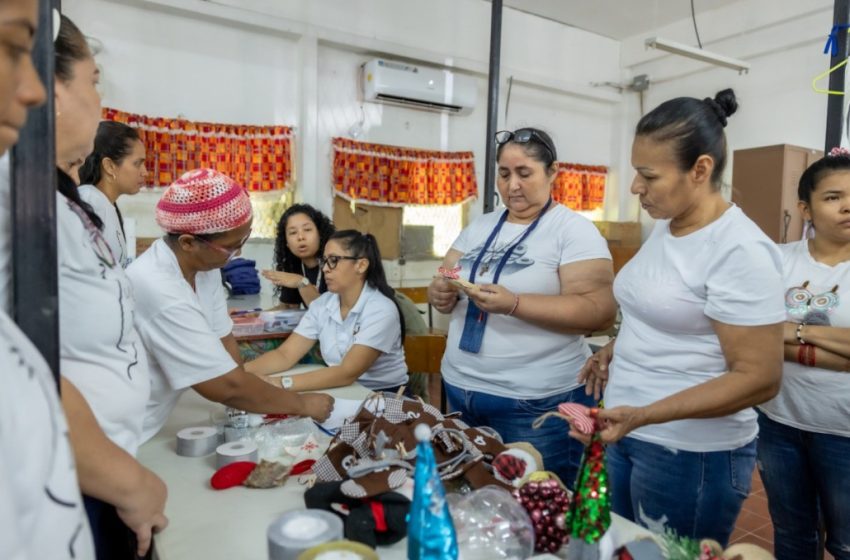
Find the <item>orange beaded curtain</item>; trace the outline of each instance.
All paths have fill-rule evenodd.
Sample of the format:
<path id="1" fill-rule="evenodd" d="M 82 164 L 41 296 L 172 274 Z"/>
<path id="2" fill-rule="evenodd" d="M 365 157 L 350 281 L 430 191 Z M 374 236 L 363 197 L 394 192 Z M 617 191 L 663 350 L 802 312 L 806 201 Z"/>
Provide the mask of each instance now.
<path id="1" fill-rule="evenodd" d="M 574 210 L 594 210 L 602 207 L 604 202 L 604 195 L 608 169 L 604 166 L 592 166 L 568 163 L 558 162 L 558 170 L 552 190 L 554 200 Z"/>
<path id="2" fill-rule="evenodd" d="M 212 168 L 228 175 L 251 191 L 285 190 L 289 188 L 292 175 L 292 128 L 285 126 L 255 126 L 209 123 L 134 114 L 110 108 L 103 108 L 103 118 L 124 123 L 138 130 L 146 149 L 146 165 L 148 172 L 148 186 L 168 186 L 185 172 L 202 167 Z"/>
<path id="3" fill-rule="evenodd" d="M 402 206 L 407 204 L 446 205 L 461 203 L 477 196 L 477 188 L 473 152 L 447 152 L 365 143 L 343 138 L 334 138 L 332 142 L 333 150 L 333 183 L 336 194 L 352 200 L 391 206 Z"/>

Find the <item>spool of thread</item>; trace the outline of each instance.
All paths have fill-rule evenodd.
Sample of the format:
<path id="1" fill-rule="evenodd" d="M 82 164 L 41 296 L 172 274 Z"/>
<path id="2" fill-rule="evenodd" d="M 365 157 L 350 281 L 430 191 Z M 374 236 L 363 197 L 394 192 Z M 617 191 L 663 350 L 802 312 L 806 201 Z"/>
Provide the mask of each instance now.
<path id="1" fill-rule="evenodd" d="M 254 442 L 242 440 L 221 444 L 216 449 L 216 465 L 217 469 L 234 462 L 244 461 L 257 462 L 259 458 L 258 449 Z"/>
<path id="2" fill-rule="evenodd" d="M 379 557 L 373 549 L 361 543 L 348 540 L 340 540 L 331 542 L 311 548 L 300 555 L 297 560 L 379 560 Z"/>
<path id="3" fill-rule="evenodd" d="M 331 512 L 314 509 L 287 512 L 276 519 L 268 527 L 267 533 L 269 560 L 297 560 L 300 554 L 309 549 L 324 543 L 341 539 L 343 535 L 343 524 L 341 519 Z"/>
<path id="4" fill-rule="evenodd" d="M 214 452 L 221 443 L 221 436 L 216 428 L 212 427 L 203 426 L 184 428 L 178 432 L 176 438 L 176 451 L 179 456 L 196 457 L 208 455 Z"/>

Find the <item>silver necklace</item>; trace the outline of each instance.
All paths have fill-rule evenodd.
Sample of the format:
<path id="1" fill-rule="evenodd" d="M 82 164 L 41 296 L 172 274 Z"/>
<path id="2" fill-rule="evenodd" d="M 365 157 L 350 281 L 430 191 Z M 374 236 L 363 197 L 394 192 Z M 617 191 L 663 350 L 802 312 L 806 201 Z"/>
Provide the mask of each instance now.
<path id="1" fill-rule="evenodd" d="M 528 224 L 514 237 L 502 246 L 498 246 L 501 230 L 498 233 L 491 248 L 487 250 L 487 252 L 480 266 L 480 274 L 483 275 L 488 274 L 491 262 L 496 258 L 497 254 L 501 252 L 512 244 L 523 235 L 528 228 L 530 224 Z"/>
<path id="2" fill-rule="evenodd" d="M 322 276 L 322 269 L 320 266 L 315 285 L 318 291 L 321 282 Z M 306 278 L 307 278 L 307 275 L 305 266 L 302 260 L 301 262 L 302 276 Z"/>

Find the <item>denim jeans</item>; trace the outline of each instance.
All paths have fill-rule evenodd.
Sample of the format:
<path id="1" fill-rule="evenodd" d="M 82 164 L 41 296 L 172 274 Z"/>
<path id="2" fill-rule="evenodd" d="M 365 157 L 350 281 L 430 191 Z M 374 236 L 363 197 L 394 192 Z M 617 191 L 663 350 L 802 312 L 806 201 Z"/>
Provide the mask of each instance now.
<path id="1" fill-rule="evenodd" d="M 592 398 L 585 395 L 583 386 L 567 392 L 541 399 L 527 400 L 514 399 L 461 389 L 444 382 L 449 410 L 462 413 L 462 419 L 472 426 L 488 426 L 496 430 L 502 437 L 505 443 L 527 442 L 534 446 L 543 458 L 545 469 L 556 473 L 568 488 L 573 488 L 583 451 L 583 445 L 568 436 L 569 428 L 567 423 L 557 418 L 549 418 L 537 430 L 531 427 L 535 419 L 548 412 L 556 411 L 559 404 L 565 402 L 575 402 L 590 406 L 596 405 Z"/>
<path id="2" fill-rule="evenodd" d="M 760 412 L 759 416 L 760 434 L 758 444 L 758 463 L 768 500 L 768 506 L 774 528 L 774 546 L 777 560 L 813 560 L 817 558 L 819 544 L 818 521 L 822 516 L 826 530 L 826 548 L 836 560 L 850 560 L 850 438 L 801 430 L 772 420 Z"/>
<path id="3" fill-rule="evenodd" d="M 614 512 L 655 532 L 663 532 L 666 527 L 675 530 L 679 535 L 697 539 L 713 538 L 725 546 L 732 532 L 744 501 L 749 494 L 756 457 L 756 441 L 730 451 L 694 452 L 677 450 L 627 437 L 607 447 L 607 465 Z"/>

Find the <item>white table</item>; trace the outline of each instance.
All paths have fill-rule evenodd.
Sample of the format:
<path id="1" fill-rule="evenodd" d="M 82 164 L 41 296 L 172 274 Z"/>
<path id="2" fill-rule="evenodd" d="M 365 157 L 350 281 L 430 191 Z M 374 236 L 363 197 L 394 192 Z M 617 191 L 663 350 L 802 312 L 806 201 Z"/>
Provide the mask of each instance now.
<path id="1" fill-rule="evenodd" d="M 210 412 L 222 406 L 205 400 L 191 389 L 182 396 L 163 429 L 139 450 L 138 459 L 159 475 L 169 487 L 166 511 L 170 524 L 166 531 L 156 536 L 156 552 L 160 560 L 204 559 L 209 560 L 267 560 L 266 530 L 271 521 L 286 511 L 304 508 L 303 495 L 305 488 L 292 478 L 283 487 L 270 489 L 250 489 L 242 486 L 220 491 L 212 490 L 208 481 L 215 471 L 215 455 L 197 458 L 177 456 L 175 449 L 176 432 L 185 427 L 210 425 Z M 647 532 L 643 528 L 614 515 L 615 542 L 619 545 Z M 362 399 L 370 392 L 359 384 L 327 391 L 336 398 Z M 387 560 L 403 560 L 406 556 L 406 539 L 395 545 L 378 549 L 380 557 Z"/>

